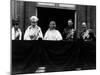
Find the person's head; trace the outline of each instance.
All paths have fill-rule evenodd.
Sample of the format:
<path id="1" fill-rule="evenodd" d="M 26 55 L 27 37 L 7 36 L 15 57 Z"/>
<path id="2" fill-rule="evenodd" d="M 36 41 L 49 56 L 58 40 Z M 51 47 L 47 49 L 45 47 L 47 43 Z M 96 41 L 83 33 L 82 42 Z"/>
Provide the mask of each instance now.
<path id="1" fill-rule="evenodd" d="M 15 20 L 12 20 L 13 25 L 17 31 L 18 27 L 19 29 L 19 22 L 16 18 Z"/>
<path id="2" fill-rule="evenodd" d="M 53 28 L 54 30 L 56 26 L 56 22 L 54 21 L 50 21 L 49 26 L 49 27 L 52 31 Z"/>
<path id="3" fill-rule="evenodd" d="M 87 28 L 86 22 L 82 22 L 82 28 L 86 30 Z"/>
<path id="4" fill-rule="evenodd" d="M 38 18 L 35 16 L 31 16 L 30 19 L 32 27 L 33 26 L 37 25 Z"/>
<path id="5" fill-rule="evenodd" d="M 19 25 L 15 25 L 15 26 L 16 31 L 19 27 Z"/>
<path id="6" fill-rule="evenodd" d="M 69 19 L 68 22 L 68 26 L 72 26 L 73 24 L 72 19 Z"/>

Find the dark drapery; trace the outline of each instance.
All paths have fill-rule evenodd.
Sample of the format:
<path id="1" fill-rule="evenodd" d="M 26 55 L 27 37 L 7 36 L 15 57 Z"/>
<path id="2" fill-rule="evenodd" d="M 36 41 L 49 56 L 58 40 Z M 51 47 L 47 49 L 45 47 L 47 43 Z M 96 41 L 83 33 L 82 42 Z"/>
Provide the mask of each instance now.
<path id="1" fill-rule="evenodd" d="M 83 66 L 86 65 L 95 66 L 96 62 L 96 43 L 91 41 L 89 41 L 85 42 L 80 40 L 74 41 L 45 41 L 41 40 L 37 41 L 23 41 L 13 40 L 12 43 L 12 70 L 17 67 L 19 66 L 22 69 L 27 69 L 31 67 L 34 71 L 35 71 L 38 66 L 52 66 L 52 68 L 55 67 L 70 68 L 74 69 L 73 68 L 85 67 Z"/>

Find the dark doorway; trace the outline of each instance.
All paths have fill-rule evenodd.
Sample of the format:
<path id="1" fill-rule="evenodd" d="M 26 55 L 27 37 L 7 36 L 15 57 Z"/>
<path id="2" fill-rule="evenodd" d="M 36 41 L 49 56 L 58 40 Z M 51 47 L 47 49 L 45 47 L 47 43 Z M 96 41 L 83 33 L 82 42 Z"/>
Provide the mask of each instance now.
<path id="1" fill-rule="evenodd" d="M 42 7 L 38 7 L 37 10 L 37 12 L 38 10 L 37 15 L 39 19 L 39 20 L 38 24 L 41 28 L 44 35 L 45 33 L 49 26 L 48 26 L 50 21 L 52 21 L 52 20 L 56 21 L 56 25 L 57 25 L 56 29 L 57 29 L 62 33 L 64 28 L 67 26 L 67 21 L 70 19 L 72 19 L 74 25 L 75 23 L 74 24 L 75 16 L 75 10 L 62 9 L 54 8 L 48 8 Z M 74 26 L 73 27 L 74 29 Z"/>

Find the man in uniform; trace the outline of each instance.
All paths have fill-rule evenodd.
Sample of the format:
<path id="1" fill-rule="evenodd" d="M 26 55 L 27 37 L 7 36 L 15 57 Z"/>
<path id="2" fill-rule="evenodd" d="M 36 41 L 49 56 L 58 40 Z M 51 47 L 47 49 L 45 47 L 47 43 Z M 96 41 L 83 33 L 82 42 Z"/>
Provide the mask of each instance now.
<path id="1" fill-rule="evenodd" d="M 91 40 L 95 40 L 95 37 L 92 29 L 88 29 L 86 23 L 84 21 L 82 24 L 82 28 L 83 30 L 80 35 L 80 39 L 83 39 L 84 41 Z"/>
<path id="2" fill-rule="evenodd" d="M 64 27 L 64 33 L 63 31 L 64 39 L 67 40 L 73 40 L 75 37 L 75 29 L 73 28 L 73 24 L 72 19 L 69 19 L 68 22 L 68 27 L 67 25 L 65 29 Z"/>
<path id="3" fill-rule="evenodd" d="M 54 28 L 56 28 L 56 24 L 55 21 L 51 21 L 49 25 L 49 28 L 46 32 L 44 38 L 44 40 L 62 40 L 62 37 L 60 32 L 59 31 Z"/>
<path id="4" fill-rule="evenodd" d="M 35 16 L 31 16 L 30 18 L 31 24 L 26 30 L 24 36 L 24 40 L 38 40 L 40 37 L 42 40 L 43 36 L 41 29 L 37 24 L 38 18 Z"/>

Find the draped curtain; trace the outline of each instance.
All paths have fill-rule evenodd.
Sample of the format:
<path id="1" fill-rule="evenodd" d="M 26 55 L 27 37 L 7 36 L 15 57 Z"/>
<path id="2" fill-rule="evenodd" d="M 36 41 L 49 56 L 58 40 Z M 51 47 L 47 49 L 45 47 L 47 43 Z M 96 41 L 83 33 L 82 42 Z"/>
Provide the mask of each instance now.
<path id="1" fill-rule="evenodd" d="M 13 40 L 12 43 L 12 69 L 17 66 L 23 66 L 20 68 L 25 69 L 27 69 L 31 67 L 35 70 L 37 67 L 42 66 L 51 66 L 55 68 L 58 67 L 67 68 L 65 67 L 70 68 L 75 68 L 84 66 L 84 64 L 92 65 L 96 65 L 96 47 L 95 42 L 86 42 L 78 40 L 76 41 L 23 41 Z"/>

